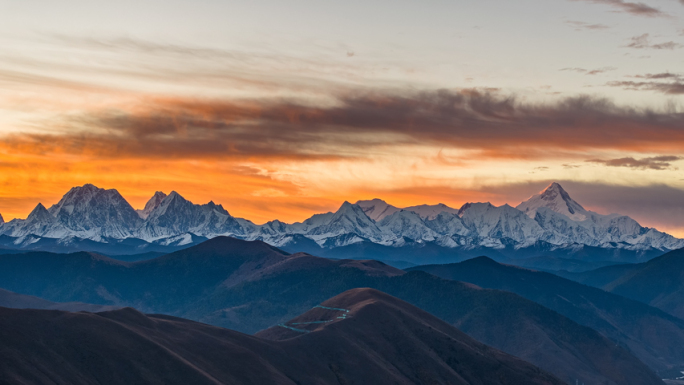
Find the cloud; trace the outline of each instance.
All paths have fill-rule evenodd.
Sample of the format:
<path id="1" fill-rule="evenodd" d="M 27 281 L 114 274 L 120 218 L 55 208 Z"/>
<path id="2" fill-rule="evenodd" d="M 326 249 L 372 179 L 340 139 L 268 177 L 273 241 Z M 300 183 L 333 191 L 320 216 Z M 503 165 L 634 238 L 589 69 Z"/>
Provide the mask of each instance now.
<path id="1" fill-rule="evenodd" d="M 584 1 L 596 4 L 602 4 L 610 6 L 619 11 L 638 16 L 651 17 L 670 17 L 667 13 L 643 3 L 638 2 L 638 3 L 621 0 L 573 0 L 576 1 Z"/>
<path id="2" fill-rule="evenodd" d="M 167 99 L 150 101 L 131 110 L 95 110 L 84 114 L 63 116 L 62 121 L 44 122 L 46 134 L 16 134 L 0 138 L 0 145 L 10 151 L 31 151 L 44 153 L 81 154 L 100 157 L 180 158 L 247 158 L 338 159 L 366 156 L 369 149 L 395 145 L 412 146 L 428 145 L 476 150 L 490 156 L 545 157 L 560 151 L 586 151 L 590 149 L 618 149 L 642 152 L 679 150 L 684 144 L 684 115 L 680 112 L 661 112 L 615 105 L 609 100 L 586 96 L 566 98 L 554 103 L 538 104 L 520 101 L 516 97 L 472 89 L 457 90 L 407 91 L 361 91 L 336 94 L 334 103 L 318 105 L 285 99 L 231 100 Z"/>
<path id="3" fill-rule="evenodd" d="M 649 49 L 668 50 L 672 50 L 684 47 L 683 45 L 672 41 L 662 43 L 652 44 L 650 42 L 650 35 L 647 33 L 641 35 L 632 37 L 630 40 L 631 42 L 626 47 L 638 49 Z"/>
<path id="4" fill-rule="evenodd" d="M 682 75 L 678 74 L 674 74 L 669 72 L 665 72 L 665 73 L 648 74 L 640 75 L 635 75 L 634 77 L 638 78 L 649 79 L 671 79 L 680 80 L 684 79 Z"/>
<path id="5" fill-rule="evenodd" d="M 620 87 L 627 90 L 643 90 L 659 92 L 664 94 L 679 95 L 684 94 L 684 83 L 679 80 L 669 83 L 650 81 L 613 81 L 606 83 L 607 86 L 616 87 Z"/>
<path id="6" fill-rule="evenodd" d="M 642 169 L 661 170 L 670 169 L 672 166 L 671 162 L 683 159 L 678 156 L 656 156 L 658 157 L 653 157 L 638 159 L 632 157 L 628 157 L 608 160 L 596 159 L 587 160 L 587 162 L 598 163 L 613 167 L 627 167 L 637 169 Z"/>
<path id="7" fill-rule="evenodd" d="M 577 67 L 566 67 L 568 68 L 563 68 L 558 71 L 572 71 L 581 73 L 585 73 L 589 70 L 583 68 Z"/>
<path id="8" fill-rule="evenodd" d="M 569 68 L 565 68 L 558 70 L 561 71 L 571 71 L 580 73 L 584 73 L 586 75 L 595 75 L 603 73 L 610 71 L 613 71 L 617 69 L 616 67 L 604 67 L 591 70 L 586 69 L 577 67 L 567 67 Z"/>
<path id="9" fill-rule="evenodd" d="M 604 24 L 595 23 L 593 24 L 580 21 L 566 21 L 565 23 L 573 27 L 576 31 L 587 30 L 602 30 L 609 29 L 610 27 Z"/>

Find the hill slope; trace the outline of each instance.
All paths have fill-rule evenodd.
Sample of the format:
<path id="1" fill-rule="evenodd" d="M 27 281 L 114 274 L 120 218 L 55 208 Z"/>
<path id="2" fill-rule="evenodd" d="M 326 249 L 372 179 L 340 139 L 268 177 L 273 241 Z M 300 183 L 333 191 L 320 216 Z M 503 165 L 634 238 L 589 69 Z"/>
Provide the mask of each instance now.
<path id="1" fill-rule="evenodd" d="M 96 312 L 108 311 L 117 309 L 113 306 L 97 305 L 76 302 L 58 303 L 49 301 L 33 296 L 14 293 L 0 288 L 0 307 L 20 309 L 35 309 L 58 310 L 62 310 L 75 312 L 79 311 Z"/>
<path id="2" fill-rule="evenodd" d="M 511 293 L 482 289 L 463 283 L 442 279 L 423 272 L 405 272 L 376 261 L 330 260 L 299 253 L 290 255 L 261 242 L 250 242 L 227 238 L 216 238 L 200 245 L 152 260 L 136 263 L 125 263 L 90 254 L 53 255 L 33 254 L 0 256 L 0 283 L 9 289 L 58 301 L 75 301 L 136 307 L 146 312 L 165 313 L 250 333 L 284 322 L 297 316 L 323 301 L 347 290 L 362 287 L 375 288 L 413 304 L 455 326 L 484 343 L 531 362 L 567 381 L 579 380 L 589 383 L 624 384 L 649 382 L 630 382 L 630 378 L 656 378 L 651 371 L 628 352 L 591 329 L 580 325 L 540 305 Z"/>
<path id="3" fill-rule="evenodd" d="M 581 273 L 563 274 L 568 278 L 646 303 L 663 310 L 673 315 L 684 319 L 684 249 L 680 249 L 668 253 L 644 263 L 638 264 L 611 266 Z"/>
<path id="4" fill-rule="evenodd" d="M 269 340 L 168 316 L 145 315 L 129 308 L 96 314 L 53 311 L 0 309 L 0 376 L 7 384 L 50 384 L 59 383 L 82 384 L 225 384 L 230 383 L 313 384 L 369 383 L 424 384 L 562 384 L 559 380 L 528 363 L 481 344 L 434 317 L 393 297 L 369 289 L 360 289 L 345 293 L 324 303 L 329 306 L 344 306 L 351 309 L 345 319 L 283 341 Z M 278 334 L 265 332 L 270 337 Z"/>
<path id="5" fill-rule="evenodd" d="M 421 266 L 408 269 L 424 271 L 446 279 L 469 282 L 482 287 L 510 291 L 554 310 L 580 324 L 591 327 L 625 346 L 643 361 L 656 370 L 664 371 L 673 367 L 684 368 L 684 321 L 642 303 L 568 280 L 548 273 L 528 270 L 517 267 L 500 264 L 486 257 L 481 257 L 456 264 Z"/>

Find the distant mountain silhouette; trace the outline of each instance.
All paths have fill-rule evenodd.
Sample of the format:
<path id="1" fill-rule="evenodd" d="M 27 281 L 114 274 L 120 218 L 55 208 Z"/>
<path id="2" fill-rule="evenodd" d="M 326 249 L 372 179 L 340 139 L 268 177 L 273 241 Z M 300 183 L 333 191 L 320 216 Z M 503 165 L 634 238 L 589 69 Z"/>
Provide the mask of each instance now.
<path id="1" fill-rule="evenodd" d="M 603 382 L 609 384 L 630 384 L 629 379 L 653 378 L 652 372 L 627 351 L 598 333 L 538 304 L 511 293 L 481 289 L 469 284 L 442 279 L 423 272 L 406 272 L 376 261 L 330 260 L 301 253 L 289 254 L 264 243 L 243 241 L 232 238 L 218 237 L 196 246 L 148 261 L 127 263 L 88 253 L 62 255 L 45 253 L 0 256 L 0 284 L 11 290 L 63 302 L 73 301 L 135 307 L 149 313 L 164 313 L 251 333 L 288 321 L 323 301 L 347 290 L 363 287 L 375 288 L 422 308 L 483 342 L 533 363 L 567 381 Z"/>
<path id="2" fill-rule="evenodd" d="M 518 294 L 558 312 L 578 323 L 592 328 L 625 346 L 644 362 L 656 370 L 664 371 L 674 366 L 684 369 L 684 321 L 662 311 L 637 301 L 613 294 L 544 272 L 533 271 L 517 267 L 500 264 L 486 257 L 481 257 L 455 264 L 420 266 L 407 269 L 424 271 L 443 278 L 472 283 L 485 288 L 504 290 Z"/>
<path id="3" fill-rule="evenodd" d="M 684 249 L 680 249 L 665 254 L 645 263 L 609 266 L 581 273 L 563 274 L 568 278 L 589 285 L 601 288 L 607 291 L 640 301 L 663 310 L 673 315 L 684 319 Z"/>
<path id="4" fill-rule="evenodd" d="M 370 289 L 356 289 L 324 302 L 326 306 L 343 306 L 348 310 L 344 319 L 336 319 L 339 311 L 319 309 L 303 314 L 298 320 L 325 317 L 335 318 L 334 322 L 284 338 L 276 331 L 267 331 L 259 338 L 174 317 L 142 314 L 130 308 L 96 314 L 53 311 L 0 309 L 0 376 L 3 384 L 39 384 L 58 383 L 81 384 L 337 384 L 422 384 L 555 385 L 563 382 L 528 363 L 482 344 L 433 316 L 398 299 Z"/>
<path id="5" fill-rule="evenodd" d="M 58 303 L 49 301 L 33 296 L 14 293 L 0 288 L 0 307 L 23 309 L 38 309 L 61 310 L 76 312 L 78 311 L 99 312 L 118 309 L 114 306 L 96 305 L 77 302 Z"/>

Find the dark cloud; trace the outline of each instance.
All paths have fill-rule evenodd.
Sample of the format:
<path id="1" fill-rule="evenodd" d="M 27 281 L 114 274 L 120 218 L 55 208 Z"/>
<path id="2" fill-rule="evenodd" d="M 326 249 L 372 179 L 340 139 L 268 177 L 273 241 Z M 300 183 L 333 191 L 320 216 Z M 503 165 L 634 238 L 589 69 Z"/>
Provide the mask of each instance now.
<path id="1" fill-rule="evenodd" d="M 672 50 L 684 47 L 682 45 L 672 41 L 654 44 L 650 43 L 650 35 L 647 33 L 641 35 L 632 37 L 630 40 L 631 42 L 626 46 L 630 48 L 641 49 L 649 49 L 668 50 Z"/>
<path id="2" fill-rule="evenodd" d="M 658 157 L 653 157 L 638 159 L 632 157 L 628 157 L 608 160 L 596 159 L 587 160 L 587 162 L 598 163 L 613 167 L 625 167 L 637 169 L 642 169 L 663 170 L 671 168 L 672 166 L 671 162 L 683 159 L 678 156 L 656 156 Z"/>
<path id="3" fill-rule="evenodd" d="M 549 157 L 568 151 L 587 151 L 591 149 L 620 149 L 641 152 L 651 151 L 664 152 L 684 147 L 684 114 L 679 112 L 662 112 L 618 106 L 608 100 L 585 96 L 562 99 L 556 103 L 538 104 L 520 101 L 516 97 L 483 91 L 467 89 L 458 91 L 451 90 L 390 92 L 386 91 L 348 93 L 337 95 L 336 101 L 322 106 L 281 99 L 238 101 L 204 100 L 156 100 L 130 111 L 102 111 L 66 117 L 60 122 L 48 121 L 45 128 L 68 127 L 63 132 L 52 134 L 18 134 L 1 139 L 0 145 L 46 153 L 74 153 L 105 157 L 127 156 L 168 158 L 219 157 L 251 157 L 335 158 L 365 156 L 370 147 L 392 145 L 435 145 L 480 150 L 487 157 Z"/>
<path id="4" fill-rule="evenodd" d="M 628 13 L 633 15 L 649 17 L 670 17 L 667 13 L 643 3 L 630 2 L 622 0 L 573 0 L 576 1 L 584 1 L 599 4 L 604 4 L 612 7 L 618 10 L 618 11 Z"/>
<path id="5" fill-rule="evenodd" d="M 603 30 L 611 28 L 607 25 L 595 23 L 594 24 L 578 21 L 566 21 L 566 25 L 567 24 L 573 27 L 576 31 L 587 30 Z"/>

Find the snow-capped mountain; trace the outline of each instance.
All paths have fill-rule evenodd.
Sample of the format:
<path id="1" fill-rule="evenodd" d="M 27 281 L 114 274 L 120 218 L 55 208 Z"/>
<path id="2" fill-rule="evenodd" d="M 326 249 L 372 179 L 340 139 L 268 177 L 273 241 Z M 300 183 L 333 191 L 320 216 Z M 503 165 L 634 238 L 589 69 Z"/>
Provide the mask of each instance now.
<path id="1" fill-rule="evenodd" d="M 394 206 L 388 204 L 384 201 L 378 198 L 370 200 L 363 200 L 357 201 L 355 205 L 361 207 L 366 215 L 374 221 L 379 221 L 388 216 L 392 214 L 401 210 Z"/>
<path id="2" fill-rule="evenodd" d="M 668 234 L 652 229 L 643 227 L 632 218 L 616 214 L 602 215 L 585 209 L 570 197 L 568 193 L 557 183 L 553 183 L 543 191 L 517 206 L 517 209 L 525 213 L 536 221 L 546 232 L 541 239 L 553 244 L 574 243 L 605 248 L 618 247 L 631 249 L 652 248 L 663 250 L 671 250 L 684 247 L 684 240 L 678 239 Z"/>
<path id="3" fill-rule="evenodd" d="M 98 240 L 105 237 L 118 238 L 127 238 L 132 236 L 141 223 L 139 216 L 126 200 L 114 189 L 108 190 L 102 189 L 90 184 L 79 187 L 74 187 L 56 204 L 46 210 L 42 204 L 38 205 L 25 221 L 17 220 L 12 221 L 2 228 L 3 233 L 17 238 L 29 234 L 52 238 L 63 238 L 69 236 L 74 236 L 87 239 Z"/>
<path id="4" fill-rule="evenodd" d="M 157 191 L 148 201 L 145 206 L 143 210 L 136 210 L 141 219 L 147 219 L 152 211 L 158 207 L 167 195 L 161 191 Z"/>
<path id="5" fill-rule="evenodd" d="M 578 203 L 572 199 L 566 191 L 562 188 L 560 184 L 554 182 L 539 194 L 534 195 L 519 205 L 515 208 L 527 214 L 530 218 L 534 219 L 537 211 L 541 207 L 545 207 L 555 212 L 566 216 L 575 221 L 582 221 L 588 218 L 588 212 Z"/>
<path id="6" fill-rule="evenodd" d="M 231 216 L 223 207 L 212 202 L 202 205 L 193 204 L 173 190 L 169 195 L 163 198 L 159 203 L 149 214 L 142 225 L 136 232 L 137 237 L 148 241 L 189 233 L 206 237 L 214 237 L 218 235 L 230 235 L 240 237 L 245 237 L 257 230 L 257 226 L 251 222 Z"/>
<path id="7" fill-rule="evenodd" d="M 638 251 L 666 251 L 684 247 L 684 241 L 653 229 L 643 227 L 627 216 L 598 214 L 585 209 L 578 203 L 556 182 L 515 208 L 508 205 L 496 206 L 489 203 L 466 203 L 458 210 L 442 204 L 413 206 L 401 209 L 378 199 L 354 203 L 344 202 L 337 211 L 315 215 L 302 222 L 289 224 L 276 220 L 260 225 L 233 216 L 220 205 L 211 202 L 201 205 L 190 202 L 176 192 L 156 192 L 142 210 L 135 211 L 116 190 L 106 190 L 90 185 L 72 188 L 57 204 L 47 209 L 40 203 L 25 220 L 16 219 L 0 225 L 0 235 L 8 236 L 13 244 L 19 247 L 51 242 L 40 241 L 49 238 L 60 244 L 84 244 L 80 240 L 120 244 L 172 246 L 177 247 L 222 235 L 252 240 L 261 240 L 278 247 L 289 246 L 331 249 L 363 242 L 389 247 L 403 247 L 407 245 L 434 244 L 440 247 L 468 250 L 492 249 L 501 250 L 536 248 L 565 250 L 589 247 Z"/>
<path id="8" fill-rule="evenodd" d="M 450 207 L 444 204 L 440 203 L 436 205 L 420 205 L 404 208 L 404 210 L 413 212 L 419 215 L 421 218 L 431 220 L 435 219 L 439 214 L 444 212 L 453 214 L 457 214 L 459 210 Z"/>
<path id="9" fill-rule="evenodd" d="M 0 225 L 4 224 L 4 222 L 5 224 L 4 219 L 0 213 Z"/>
<path id="10" fill-rule="evenodd" d="M 385 217 L 378 223 L 378 227 L 382 229 L 383 231 L 391 233 L 394 237 L 399 238 L 405 237 L 413 240 L 432 241 L 439 237 L 439 234 L 429 227 L 425 222 L 423 218 L 413 211 L 404 210 L 400 210 L 391 215 Z"/>
<path id="11" fill-rule="evenodd" d="M 544 231 L 538 223 L 520 211 L 508 205 L 497 207 L 489 203 L 474 203 L 465 205 L 460 209 L 458 214 L 467 228 L 471 229 L 472 235 L 477 237 L 482 240 L 478 244 L 488 247 L 500 248 L 511 242 L 520 247 L 528 246 L 535 243 L 542 235 Z"/>

